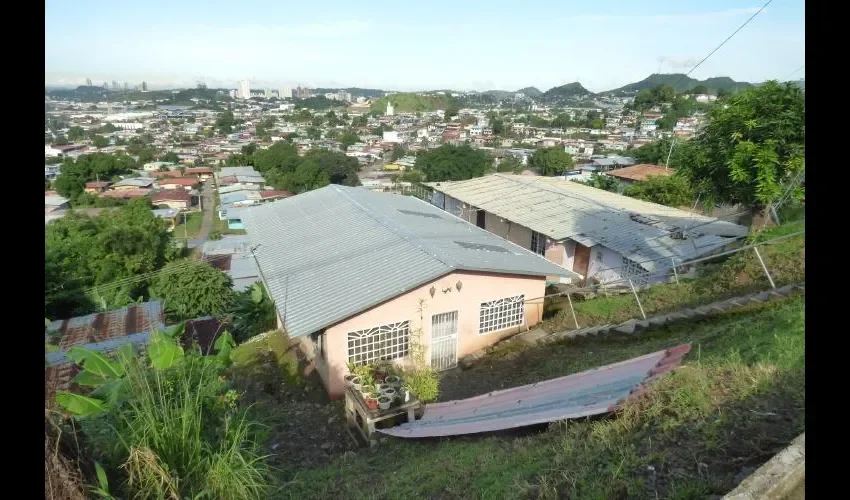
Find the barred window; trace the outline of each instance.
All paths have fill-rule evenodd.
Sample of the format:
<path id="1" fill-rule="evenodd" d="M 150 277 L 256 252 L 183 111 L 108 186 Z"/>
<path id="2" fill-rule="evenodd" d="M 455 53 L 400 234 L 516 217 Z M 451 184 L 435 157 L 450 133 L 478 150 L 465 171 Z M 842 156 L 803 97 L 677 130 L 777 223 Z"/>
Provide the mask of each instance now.
<path id="1" fill-rule="evenodd" d="M 359 364 L 382 360 L 388 360 L 402 358 L 408 355 L 410 346 L 409 329 L 409 321 L 393 323 L 372 328 L 348 333 L 347 337 L 348 343 L 348 356 L 349 362 Z"/>
<path id="2" fill-rule="evenodd" d="M 480 311 L 479 334 L 483 334 L 504 329 L 522 324 L 524 317 L 524 295 L 517 296 L 481 303 Z"/>
<path id="3" fill-rule="evenodd" d="M 633 284 L 636 286 L 642 286 L 647 284 L 648 280 L 647 275 L 650 273 L 644 269 L 641 265 L 634 261 L 625 257 L 622 258 L 623 268 L 623 276 L 628 279 L 631 279 Z"/>
<path id="4" fill-rule="evenodd" d="M 545 235 L 532 231 L 531 250 L 536 253 L 540 255 L 545 256 L 546 247 L 546 243 L 547 239 Z"/>

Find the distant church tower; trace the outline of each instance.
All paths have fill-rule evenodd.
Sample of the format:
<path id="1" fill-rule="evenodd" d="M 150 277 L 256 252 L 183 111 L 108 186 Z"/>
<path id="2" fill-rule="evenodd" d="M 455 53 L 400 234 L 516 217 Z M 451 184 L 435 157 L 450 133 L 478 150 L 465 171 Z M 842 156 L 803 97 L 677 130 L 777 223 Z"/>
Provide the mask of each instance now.
<path id="1" fill-rule="evenodd" d="M 394 109 L 391 103 L 389 102 L 387 103 L 386 114 L 388 116 L 393 116 L 394 114 Z"/>

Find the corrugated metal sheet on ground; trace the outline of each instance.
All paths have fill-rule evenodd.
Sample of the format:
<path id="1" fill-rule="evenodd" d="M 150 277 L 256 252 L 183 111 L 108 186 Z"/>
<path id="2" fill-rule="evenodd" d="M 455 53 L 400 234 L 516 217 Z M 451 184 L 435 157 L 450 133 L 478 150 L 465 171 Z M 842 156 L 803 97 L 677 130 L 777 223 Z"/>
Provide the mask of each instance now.
<path id="1" fill-rule="evenodd" d="M 682 261 L 707 254 L 732 242 L 736 238 L 747 234 L 747 228 L 728 222 L 586 186 L 576 182 L 550 177 L 533 177 L 505 174 L 494 174 L 464 181 L 426 183 L 431 187 L 464 203 L 486 211 L 559 241 L 567 238 L 588 240 L 611 249 L 636 262 L 657 261 L 644 265 L 649 270 L 670 267 L 667 259 L 674 257 Z M 632 214 L 653 217 L 668 228 L 696 228 L 688 239 L 672 239 L 670 230 L 634 220 Z"/>
<path id="2" fill-rule="evenodd" d="M 675 368 L 690 350 L 690 344 L 683 344 L 676 347 L 571 375 L 513 388 L 498 391 L 462 400 L 426 405 L 423 417 L 419 420 L 388 429 L 380 429 L 381 433 L 404 438 L 418 438 L 482 433 L 608 413 L 614 410 L 628 398 L 640 394 L 644 389 L 647 382 Z"/>
<path id="3" fill-rule="evenodd" d="M 239 209 L 269 291 L 292 338 L 310 334 L 455 270 L 461 270 L 541 276 L 575 276 L 572 272 L 549 262 L 540 256 L 446 213 L 427 203 L 412 197 L 372 192 L 366 189 L 332 185 L 260 206 Z"/>

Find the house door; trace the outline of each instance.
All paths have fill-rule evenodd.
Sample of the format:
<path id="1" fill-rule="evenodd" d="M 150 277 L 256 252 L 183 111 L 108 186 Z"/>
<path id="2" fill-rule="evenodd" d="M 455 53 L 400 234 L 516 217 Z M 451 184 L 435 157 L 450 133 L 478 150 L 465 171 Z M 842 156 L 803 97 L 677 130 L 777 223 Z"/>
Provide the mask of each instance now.
<path id="1" fill-rule="evenodd" d="M 455 367 L 457 364 L 457 340 L 458 318 L 458 311 L 436 314 L 432 315 L 431 340 L 431 365 L 434 370 L 443 370 Z"/>
<path id="2" fill-rule="evenodd" d="M 580 274 L 586 278 L 588 272 L 591 250 L 589 247 L 576 243 L 575 248 L 573 264 L 573 271 Z"/>
<path id="3" fill-rule="evenodd" d="M 476 221 L 476 225 L 480 228 L 485 229 L 486 212 L 483 210 L 478 209 L 477 212 Z"/>

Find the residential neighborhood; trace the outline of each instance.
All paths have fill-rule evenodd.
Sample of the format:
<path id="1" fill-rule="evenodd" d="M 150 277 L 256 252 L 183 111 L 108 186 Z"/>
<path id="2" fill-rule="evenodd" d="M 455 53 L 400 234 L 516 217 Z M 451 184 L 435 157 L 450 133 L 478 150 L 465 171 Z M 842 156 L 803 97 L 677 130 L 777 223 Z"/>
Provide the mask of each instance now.
<path id="1" fill-rule="evenodd" d="M 320 499 L 472 498 L 575 499 L 804 499 L 806 407 L 805 102 L 803 4 L 796 2 L 733 9 L 651 2 L 634 6 L 594 5 L 579 11 L 549 2 L 509 7 L 471 2 L 451 6 L 397 3 L 360 9 L 292 4 L 211 5 L 188 2 L 177 5 L 45 5 L 45 499 L 103 498 Z"/>

